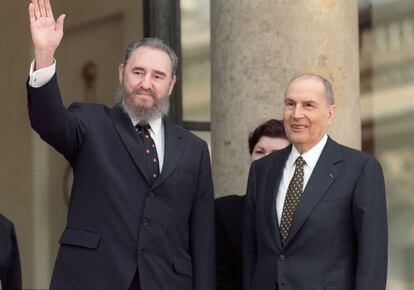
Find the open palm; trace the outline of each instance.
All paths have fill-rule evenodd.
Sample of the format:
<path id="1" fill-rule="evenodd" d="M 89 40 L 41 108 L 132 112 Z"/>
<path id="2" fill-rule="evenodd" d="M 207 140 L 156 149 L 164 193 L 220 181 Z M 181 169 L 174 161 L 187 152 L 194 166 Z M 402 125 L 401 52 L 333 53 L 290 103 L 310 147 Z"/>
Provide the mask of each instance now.
<path id="1" fill-rule="evenodd" d="M 40 54 L 51 53 L 53 54 L 57 47 L 58 47 L 63 36 L 63 25 L 64 15 L 59 16 L 59 18 L 55 21 L 49 0 L 32 0 L 32 4 L 30 2 L 29 9 L 30 27 L 35 54 Z"/>

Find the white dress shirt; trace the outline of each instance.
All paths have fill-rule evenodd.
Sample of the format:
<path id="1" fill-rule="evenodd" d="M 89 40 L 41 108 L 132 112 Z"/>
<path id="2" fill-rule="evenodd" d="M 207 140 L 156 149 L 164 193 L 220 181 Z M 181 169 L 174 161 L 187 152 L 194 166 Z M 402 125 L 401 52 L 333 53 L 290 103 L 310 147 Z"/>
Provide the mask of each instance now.
<path id="1" fill-rule="evenodd" d="M 301 155 L 305 161 L 306 163 L 304 166 L 304 188 L 305 190 L 308 181 L 327 141 L 327 135 L 325 134 L 323 138 L 312 148 L 303 154 L 302 155 L 298 152 L 294 145 L 293 145 L 290 153 L 284 167 L 282 176 L 278 190 L 276 200 L 276 207 L 278 222 L 280 224 L 283 208 L 284 203 L 290 181 L 292 179 L 296 167 L 295 162 L 297 158 Z"/>
<path id="2" fill-rule="evenodd" d="M 165 142 L 164 138 L 164 126 L 161 113 L 159 115 L 155 116 L 148 121 L 151 127 L 149 131 L 151 136 L 155 143 L 159 162 L 160 173 L 162 171 L 164 156 L 164 146 Z M 31 87 L 38 88 L 44 85 L 51 80 L 54 75 L 56 71 L 56 60 L 51 66 L 34 71 L 34 67 L 35 61 L 32 61 L 30 68 L 29 75 L 29 84 Z M 136 118 L 131 114 L 128 113 L 131 121 L 134 126 L 139 123 L 140 120 Z"/>
<path id="3" fill-rule="evenodd" d="M 52 65 L 35 71 L 34 69 L 35 61 L 32 61 L 31 66 L 30 64 L 29 79 L 29 85 L 34 88 L 38 88 L 44 85 L 51 80 L 56 71 L 56 61 L 54 61 Z"/>

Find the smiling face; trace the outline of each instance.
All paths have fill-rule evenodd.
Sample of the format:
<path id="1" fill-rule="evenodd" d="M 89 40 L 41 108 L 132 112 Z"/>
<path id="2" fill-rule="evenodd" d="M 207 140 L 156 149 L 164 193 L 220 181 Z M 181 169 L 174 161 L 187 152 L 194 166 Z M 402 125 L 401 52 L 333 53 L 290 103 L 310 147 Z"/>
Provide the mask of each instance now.
<path id="1" fill-rule="evenodd" d="M 119 75 L 120 85 L 124 93 L 123 100 L 126 101 L 127 105 L 138 111 L 156 111 L 159 106 L 164 103 L 171 93 L 175 83 L 176 77 L 172 75 L 172 68 L 171 61 L 167 53 L 159 49 L 143 46 L 136 49 L 131 55 L 126 64 L 119 65 Z"/>
<path id="2" fill-rule="evenodd" d="M 335 105 L 329 104 L 325 95 L 324 85 L 321 80 L 314 76 L 301 76 L 291 82 L 286 92 L 283 114 L 283 119 L 285 126 L 285 130 L 288 138 L 291 142 L 301 154 L 306 152 L 317 144 L 327 132 L 329 126 L 332 122 L 335 112 Z"/>

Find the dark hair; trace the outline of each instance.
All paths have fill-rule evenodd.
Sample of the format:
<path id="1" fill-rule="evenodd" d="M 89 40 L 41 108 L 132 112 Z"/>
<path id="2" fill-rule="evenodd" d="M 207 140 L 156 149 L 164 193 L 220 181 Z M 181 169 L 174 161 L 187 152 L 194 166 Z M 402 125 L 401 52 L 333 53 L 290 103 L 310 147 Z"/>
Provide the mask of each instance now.
<path id="1" fill-rule="evenodd" d="M 248 142 L 249 146 L 249 153 L 252 154 L 254 148 L 257 143 L 260 139 L 260 138 L 264 136 L 274 138 L 280 138 L 287 139 L 287 138 L 284 126 L 282 121 L 274 119 L 271 119 L 267 121 L 258 126 L 254 131 L 249 134 Z"/>
<path id="2" fill-rule="evenodd" d="M 132 53 L 137 49 L 141 47 L 147 47 L 160 50 L 164 52 L 169 56 L 171 63 L 172 72 L 172 76 L 174 76 L 178 65 L 178 58 L 176 54 L 173 49 L 166 44 L 163 40 L 156 38 L 142 38 L 144 39 L 139 39 L 134 41 L 129 44 L 125 51 L 124 59 L 123 64 L 126 65 Z"/>

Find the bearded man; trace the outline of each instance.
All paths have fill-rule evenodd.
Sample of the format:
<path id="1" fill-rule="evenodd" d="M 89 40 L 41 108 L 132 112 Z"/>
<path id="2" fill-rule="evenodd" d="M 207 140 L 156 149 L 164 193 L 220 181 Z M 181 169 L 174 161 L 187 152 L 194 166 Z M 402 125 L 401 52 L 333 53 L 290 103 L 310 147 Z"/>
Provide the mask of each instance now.
<path id="1" fill-rule="evenodd" d="M 215 290 L 214 197 L 209 155 L 206 143 L 186 130 L 166 120 L 164 116 L 168 111 L 169 98 L 176 80 L 177 57 L 173 50 L 160 40 L 152 38 L 135 41 L 128 46 L 123 63 L 119 67 L 120 85 L 117 92 L 120 102 L 112 108 L 97 104 L 74 103 L 68 109 L 63 106 L 56 77 L 54 54 L 62 39 L 64 14 L 55 21 L 49 0 L 33 0 L 29 7 L 29 14 L 35 58 L 32 64 L 28 85 L 28 104 L 30 121 L 34 130 L 69 161 L 73 168 L 74 178 L 66 227 L 60 240 L 60 247 L 53 273 L 50 289 L 92 289 L 193 290 Z"/>

